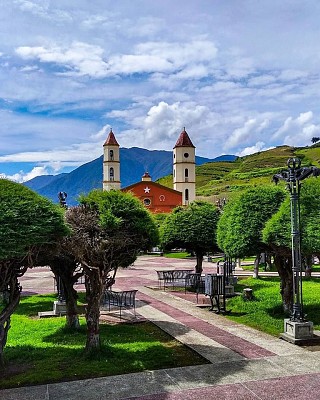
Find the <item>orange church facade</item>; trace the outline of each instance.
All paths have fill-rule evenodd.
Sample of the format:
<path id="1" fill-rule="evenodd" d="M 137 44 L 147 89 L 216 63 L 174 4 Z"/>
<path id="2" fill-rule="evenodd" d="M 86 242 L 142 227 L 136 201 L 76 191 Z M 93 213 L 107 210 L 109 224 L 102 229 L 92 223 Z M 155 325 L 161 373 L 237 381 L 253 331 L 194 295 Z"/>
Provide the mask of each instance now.
<path id="1" fill-rule="evenodd" d="M 130 192 L 140 200 L 148 210 L 149 209 L 153 213 L 169 213 L 176 207 L 182 204 L 182 193 L 173 189 L 166 187 L 155 182 L 152 182 L 150 176 L 146 173 L 143 177 L 141 182 L 136 183 L 129 186 L 121 190 L 126 192 Z M 144 180 L 147 178 L 150 180 Z"/>

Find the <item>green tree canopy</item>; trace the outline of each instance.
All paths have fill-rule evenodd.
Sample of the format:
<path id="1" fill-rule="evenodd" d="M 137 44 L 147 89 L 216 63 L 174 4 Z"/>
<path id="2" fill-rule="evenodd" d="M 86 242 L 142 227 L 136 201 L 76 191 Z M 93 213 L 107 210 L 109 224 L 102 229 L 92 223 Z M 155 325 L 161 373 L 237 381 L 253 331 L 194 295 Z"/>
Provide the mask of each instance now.
<path id="1" fill-rule="evenodd" d="M 291 309 L 293 288 L 292 285 L 293 280 L 292 271 L 291 229 L 291 222 L 290 199 L 287 198 L 276 213 L 270 218 L 263 230 L 263 239 L 267 245 L 271 247 L 275 255 L 275 263 L 281 279 L 281 293 L 284 307 L 287 311 Z M 320 255 L 320 228 L 319 224 L 320 214 L 320 182 L 319 178 L 310 178 L 302 183 L 300 193 L 300 220 L 301 248 L 303 256 L 307 258 L 313 254 Z"/>
<path id="2" fill-rule="evenodd" d="M 63 216 L 63 210 L 47 199 L 39 195 L 23 185 L 9 181 L 4 179 L 0 179 L 0 239 L 1 243 L 0 250 L 0 260 L 23 256 L 29 251 L 30 246 L 46 244 L 49 244 L 58 237 L 67 234 L 68 230 L 64 223 Z"/>
<path id="3" fill-rule="evenodd" d="M 0 179 L 0 239 L 1 243 L 0 250 L 0 291 L 4 296 L 3 300 L 0 299 L 0 364 L 4 362 L 2 356 L 10 324 L 11 315 L 19 303 L 21 287 L 19 283 L 18 278 L 24 274 L 28 267 L 33 266 L 42 247 L 51 246 L 70 231 L 64 223 L 64 217 L 63 210 L 48 200 L 22 185 L 4 179 Z"/>
<path id="4" fill-rule="evenodd" d="M 161 244 L 164 249 L 171 249 L 177 247 L 182 247 L 188 250 L 196 253 L 197 261 L 196 272 L 202 272 L 202 261 L 205 253 L 216 249 L 216 229 L 219 216 L 219 211 L 216 206 L 206 202 L 196 201 L 185 207 L 177 207 L 168 216 L 161 228 Z"/>
<path id="5" fill-rule="evenodd" d="M 258 187 L 249 189 L 241 194 L 236 198 L 228 202 L 224 209 L 221 217 L 218 223 L 217 234 L 217 241 L 220 248 L 227 254 L 232 257 L 244 257 L 250 255 L 256 255 L 265 250 L 266 246 L 262 239 L 262 231 L 266 223 L 269 219 L 278 209 L 285 197 L 285 193 L 283 189 L 276 187 L 269 186 L 265 187 Z"/>
<path id="6" fill-rule="evenodd" d="M 72 229 L 72 236 L 68 241 L 70 249 L 83 268 L 86 278 L 86 290 L 88 305 L 86 311 L 87 329 L 87 337 L 86 350 L 100 349 L 99 327 L 100 303 L 101 297 L 105 289 L 113 284 L 118 267 L 127 267 L 135 261 L 139 250 L 146 249 L 158 242 L 158 231 L 152 216 L 143 206 L 140 201 L 131 194 L 122 192 L 117 190 L 107 191 L 94 190 L 86 196 L 81 197 L 81 206 L 70 208 L 66 213 L 66 218 Z"/>
<path id="7" fill-rule="evenodd" d="M 302 183 L 300 193 L 300 221 L 301 243 L 302 253 L 305 255 L 316 254 L 320 253 L 320 182 L 319 178 L 310 178 Z M 263 240 L 268 244 L 281 248 L 289 253 L 291 252 L 291 229 L 290 206 L 290 200 L 288 197 L 283 203 L 279 209 L 270 219 L 267 223 L 263 231 Z"/>

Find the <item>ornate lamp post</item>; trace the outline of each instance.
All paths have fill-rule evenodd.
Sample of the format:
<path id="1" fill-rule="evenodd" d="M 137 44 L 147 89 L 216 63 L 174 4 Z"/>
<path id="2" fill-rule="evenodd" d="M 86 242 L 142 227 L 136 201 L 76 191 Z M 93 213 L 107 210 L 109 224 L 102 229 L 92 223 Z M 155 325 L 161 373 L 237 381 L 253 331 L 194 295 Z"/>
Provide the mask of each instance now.
<path id="1" fill-rule="evenodd" d="M 280 336 L 284 339 L 296 344 L 313 338 L 313 323 L 305 320 L 303 310 L 302 283 L 301 241 L 300 230 L 300 212 L 299 199 L 300 195 L 301 181 L 312 175 L 316 176 L 320 175 L 320 169 L 315 167 L 301 167 L 301 160 L 298 158 L 290 158 L 287 162 L 288 170 L 281 171 L 279 174 L 275 174 L 273 179 L 276 184 L 280 179 L 287 181 L 287 187 L 290 193 L 291 223 L 292 264 L 293 282 L 293 303 L 291 315 L 289 319 L 285 319 L 284 324 L 285 332 Z"/>
<path id="2" fill-rule="evenodd" d="M 65 298 L 65 294 L 63 285 L 60 276 L 56 276 L 56 281 L 58 296 L 58 302 L 61 303 L 65 304 L 66 299 Z M 67 199 L 67 193 L 62 191 L 58 193 L 59 202 L 61 207 L 63 208 L 67 208 L 66 197 Z"/>

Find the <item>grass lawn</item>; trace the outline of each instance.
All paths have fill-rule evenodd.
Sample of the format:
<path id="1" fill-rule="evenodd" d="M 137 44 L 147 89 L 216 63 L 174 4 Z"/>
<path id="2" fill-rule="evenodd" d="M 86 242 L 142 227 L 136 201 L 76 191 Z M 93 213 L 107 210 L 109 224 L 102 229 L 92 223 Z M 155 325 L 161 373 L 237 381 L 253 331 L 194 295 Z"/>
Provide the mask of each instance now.
<path id="1" fill-rule="evenodd" d="M 258 279 L 250 278 L 240 279 L 235 289 L 238 292 L 242 293 L 244 288 L 253 288 L 254 300 L 250 301 L 244 299 L 243 296 L 238 296 L 228 300 L 227 309 L 231 311 L 227 318 L 273 335 L 279 335 L 284 330 L 283 319 L 289 317 L 283 313 L 280 291 L 280 281 L 278 277 L 261 277 Z M 308 316 L 306 318 L 314 323 L 314 329 L 320 330 L 320 280 L 316 278 L 303 279 L 303 290 L 304 312 Z"/>
<path id="2" fill-rule="evenodd" d="M 168 258 L 174 258 L 178 259 L 191 258 L 190 253 L 186 252 L 167 252 L 169 253 L 165 253 L 164 256 Z"/>
<path id="3" fill-rule="evenodd" d="M 101 339 L 103 346 L 103 351 L 97 356 L 85 357 L 83 351 L 86 339 L 86 331 L 85 320 L 81 317 L 81 330 L 76 333 L 67 332 L 64 328 L 65 317 L 39 319 L 37 315 L 38 311 L 51 310 L 56 296 L 52 295 L 39 295 L 22 298 L 21 303 L 12 318 L 7 345 L 5 349 L 6 369 L 0 373 L 0 389 L 4 388 L 53 382 L 129 373 L 155 369 L 204 364 L 206 360 L 165 333 L 150 322 L 142 322 L 138 324 L 101 324 Z"/>

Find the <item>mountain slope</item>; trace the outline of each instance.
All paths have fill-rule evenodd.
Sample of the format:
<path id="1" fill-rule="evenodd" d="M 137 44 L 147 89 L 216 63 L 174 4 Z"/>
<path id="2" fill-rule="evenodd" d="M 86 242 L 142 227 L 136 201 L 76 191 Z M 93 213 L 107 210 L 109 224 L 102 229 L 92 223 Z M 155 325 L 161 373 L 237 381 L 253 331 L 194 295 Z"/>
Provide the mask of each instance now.
<path id="1" fill-rule="evenodd" d="M 320 146 L 313 145 L 301 148 L 297 148 L 288 146 L 280 146 L 266 151 L 260 152 L 244 157 L 239 157 L 236 161 L 228 163 L 222 162 L 209 163 L 196 167 L 196 193 L 197 197 L 209 201 L 214 202 L 223 197 L 229 198 L 246 189 L 253 186 L 266 185 L 275 185 L 272 181 L 273 175 L 279 171 L 287 169 L 287 160 L 292 157 L 300 157 L 303 166 L 308 166 L 312 165 L 320 167 Z"/>
<path id="2" fill-rule="evenodd" d="M 56 202 L 58 201 L 57 194 L 61 191 L 68 193 L 67 203 L 70 205 L 76 204 L 78 196 L 83 193 L 87 193 L 94 188 L 102 188 L 102 177 L 103 155 L 101 157 L 83 165 L 68 174 L 61 174 L 54 177 L 47 175 L 48 183 L 44 184 L 45 178 L 36 180 L 36 178 L 31 181 L 24 183 L 28 186 L 33 185 L 32 189 Z M 172 170 L 172 152 L 168 151 L 151 151 L 135 147 L 130 149 L 124 148 L 120 148 L 120 156 L 121 162 L 120 166 L 121 182 L 122 187 L 128 186 L 141 180 L 143 174 L 148 171 L 154 181 L 161 177 L 169 174 Z M 199 165 L 216 160 L 202 157 L 196 156 L 196 164 Z M 236 159 L 236 156 L 221 156 L 218 158 L 224 157 Z"/>

